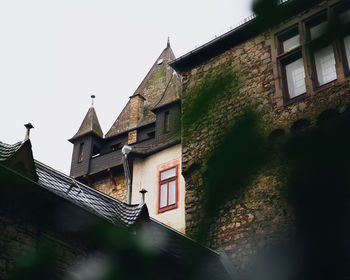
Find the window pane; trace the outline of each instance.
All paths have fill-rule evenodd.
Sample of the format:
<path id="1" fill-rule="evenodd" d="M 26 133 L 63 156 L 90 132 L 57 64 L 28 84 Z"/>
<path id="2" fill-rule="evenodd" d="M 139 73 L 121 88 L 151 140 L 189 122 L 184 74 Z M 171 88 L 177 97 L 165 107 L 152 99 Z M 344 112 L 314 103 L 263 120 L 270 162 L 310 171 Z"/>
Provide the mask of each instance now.
<path id="1" fill-rule="evenodd" d="M 323 22 L 310 28 L 310 31 L 311 39 L 314 39 L 321 36 L 322 35 L 326 33 L 328 26 L 328 22 L 326 21 Z"/>
<path id="2" fill-rule="evenodd" d="M 346 11 L 339 14 L 339 18 L 340 22 L 344 24 L 345 23 L 350 22 L 350 9 Z"/>
<path id="3" fill-rule="evenodd" d="M 168 111 L 164 113 L 164 132 L 169 132 L 170 130 L 170 116 Z"/>
<path id="4" fill-rule="evenodd" d="M 345 37 L 344 40 L 345 49 L 348 63 L 350 69 L 350 35 L 349 35 Z"/>
<path id="5" fill-rule="evenodd" d="M 167 170 L 163 172 L 161 172 L 161 180 L 163 180 L 176 176 L 176 167 L 173 168 L 168 170 Z"/>
<path id="6" fill-rule="evenodd" d="M 83 153 L 84 143 L 80 143 L 79 148 L 78 162 L 81 162 L 83 159 Z"/>
<path id="7" fill-rule="evenodd" d="M 299 34 L 296 35 L 284 41 L 283 42 L 283 51 L 286 52 L 287 52 L 299 46 L 300 46 L 300 38 Z"/>
<path id="8" fill-rule="evenodd" d="M 170 182 L 169 183 L 169 205 L 171 205 L 175 204 L 176 188 L 176 181 L 172 181 Z"/>
<path id="9" fill-rule="evenodd" d="M 160 208 L 167 206 L 167 184 L 162 184 L 160 190 Z"/>
<path id="10" fill-rule="evenodd" d="M 315 62 L 317 74 L 318 81 L 319 85 L 322 85 L 332 81 L 336 79 L 337 78 L 336 74 L 335 59 L 333 49 L 334 48 L 330 45 L 314 53 L 315 58 Z"/>
<path id="11" fill-rule="evenodd" d="M 305 81 L 305 74 L 303 60 L 302 58 L 299 59 L 287 65 L 286 66 L 286 70 L 288 89 L 289 94 L 290 98 L 292 98 L 302 94 L 306 92 Z"/>

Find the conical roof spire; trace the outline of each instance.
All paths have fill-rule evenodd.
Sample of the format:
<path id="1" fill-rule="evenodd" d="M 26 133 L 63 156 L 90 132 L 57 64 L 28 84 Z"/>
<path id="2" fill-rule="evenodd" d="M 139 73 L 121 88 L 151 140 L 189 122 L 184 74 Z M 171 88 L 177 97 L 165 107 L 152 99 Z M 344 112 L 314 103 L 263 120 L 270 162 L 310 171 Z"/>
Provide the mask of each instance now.
<path id="1" fill-rule="evenodd" d="M 155 115 L 151 111 L 161 98 L 171 81 L 173 70 L 168 63 L 176 58 L 170 46 L 170 41 L 168 38 L 167 46 L 156 60 L 146 76 L 136 90 L 132 96 L 141 95 L 145 99 L 144 102 L 143 113 L 138 124 L 139 125 L 145 125 L 155 121 Z M 129 123 L 131 106 L 130 101 L 129 101 L 124 108 L 110 129 L 105 135 L 106 138 L 110 137 L 133 128 Z"/>
<path id="2" fill-rule="evenodd" d="M 171 47 L 170 46 L 170 37 L 168 35 L 167 44 L 167 48 Z"/>
<path id="3" fill-rule="evenodd" d="M 91 106 L 88 111 L 78 131 L 70 140 L 70 141 L 74 139 L 84 135 L 91 132 L 97 135 L 98 136 L 103 137 L 103 133 L 100 125 L 98 120 L 96 112 L 93 106 L 94 106 L 94 101 L 95 95 L 91 95 Z"/>

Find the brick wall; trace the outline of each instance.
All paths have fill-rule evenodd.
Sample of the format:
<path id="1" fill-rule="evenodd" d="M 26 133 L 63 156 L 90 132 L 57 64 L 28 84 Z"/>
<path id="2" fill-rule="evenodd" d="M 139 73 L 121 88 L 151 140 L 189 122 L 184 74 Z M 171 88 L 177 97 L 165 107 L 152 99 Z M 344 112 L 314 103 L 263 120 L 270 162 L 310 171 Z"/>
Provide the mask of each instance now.
<path id="1" fill-rule="evenodd" d="M 130 108 L 129 123 L 129 127 L 133 127 L 137 125 L 143 114 L 144 108 L 144 100 L 145 100 L 142 96 L 138 95 L 135 95 L 130 98 Z"/>

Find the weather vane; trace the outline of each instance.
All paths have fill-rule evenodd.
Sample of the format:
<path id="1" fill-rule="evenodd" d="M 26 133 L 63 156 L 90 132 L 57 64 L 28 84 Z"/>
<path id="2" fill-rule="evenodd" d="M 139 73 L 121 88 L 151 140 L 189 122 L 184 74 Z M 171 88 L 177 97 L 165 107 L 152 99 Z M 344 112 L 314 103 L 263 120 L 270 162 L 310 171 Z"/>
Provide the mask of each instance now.
<path id="1" fill-rule="evenodd" d="M 93 108 L 94 104 L 94 100 L 96 96 L 95 95 L 91 95 L 91 105 Z"/>

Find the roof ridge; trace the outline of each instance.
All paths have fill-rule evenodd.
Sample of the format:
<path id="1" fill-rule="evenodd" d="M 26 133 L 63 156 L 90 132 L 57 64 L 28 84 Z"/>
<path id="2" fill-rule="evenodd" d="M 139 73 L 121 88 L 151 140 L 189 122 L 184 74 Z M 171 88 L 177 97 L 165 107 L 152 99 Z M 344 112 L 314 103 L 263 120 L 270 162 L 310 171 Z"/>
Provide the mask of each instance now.
<path id="1" fill-rule="evenodd" d="M 63 177 L 68 180 L 73 181 L 73 183 L 74 183 L 83 187 L 87 189 L 102 195 L 103 197 L 116 202 L 120 204 L 125 204 L 128 206 L 138 206 L 141 204 L 128 204 L 124 202 L 118 200 L 110 196 L 106 195 L 106 194 L 87 185 L 66 174 L 55 169 L 35 159 L 34 160 L 35 163 L 40 165 L 45 168 L 57 174 L 54 175 L 58 175 Z"/>
<path id="2" fill-rule="evenodd" d="M 138 93 L 138 89 L 142 86 L 145 80 L 147 80 L 151 74 L 151 72 L 153 69 L 156 64 L 157 66 L 157 63 L 164 53 L 169 49 L 171 53 L 169 54 L 173 54 L 174 58 L 175 56 L 170 45 L 166 47 L 161 53 L 152 65 L 151 67 L 144 78 L 139 85 L 133 94 L 134 95 Z M 171 57 L 168 63 L 169 64 L 171 60 Z"/>
<path id="3" fill-rule="evenodd" d="M 162 96 L 164 94 L 164 90 L 169 82 L 169 78 L 172 72 L 172 70 L 169 63 L 175 56 L 170 46 L 166 45 L 168 46 L 164 49 L 151 66 L 148 72 L 134 92 L 132 96 L 139 94 L 146 98 L 144 105 L 144 110 L 142 115 L 136 127 L 154 121 L 155 116 L 151 110 L 159 101 L 159 96 Z M 108 131 L 104 137 L 110 137 L 130 129 L 129 122 L 129 113 L 130 106 L 128 101 L 121 112 Z M 161 58 L 164 61 L 160 61 Z"/>
<path id="4" fill-rule="evenodd" d="M 156 108 L 160 103 L 164 97 L 170 84 L 172 80 L 174 75 L 172 75 L 163 92 L 162 95 L 157 103 L 153 108 Z"/>

